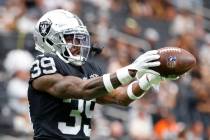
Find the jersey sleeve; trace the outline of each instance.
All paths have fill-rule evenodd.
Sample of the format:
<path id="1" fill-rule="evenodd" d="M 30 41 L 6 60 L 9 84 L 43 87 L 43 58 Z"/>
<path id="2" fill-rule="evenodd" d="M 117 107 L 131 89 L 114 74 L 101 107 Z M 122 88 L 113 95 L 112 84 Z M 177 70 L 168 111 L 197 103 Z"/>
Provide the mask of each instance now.
<path id="1" fill-rule="evenodd" d="M 50 55 L 39 55 L 32 64 L 30 72 L 30 78 L 29 82 L 31 82 L 35 79 L 44 75 L 47 75 L 54 74 L 58 72 L 56 64 L 56 60 L 55 57 L 54 57 Z"/>

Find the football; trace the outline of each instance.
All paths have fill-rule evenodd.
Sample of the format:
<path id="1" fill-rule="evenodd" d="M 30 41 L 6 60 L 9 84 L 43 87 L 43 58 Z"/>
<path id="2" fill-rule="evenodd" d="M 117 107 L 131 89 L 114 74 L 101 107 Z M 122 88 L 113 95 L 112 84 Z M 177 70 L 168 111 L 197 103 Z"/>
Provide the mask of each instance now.
<path id="1" fill-rule="evenodd" d="M 160 73 L 160 75 L 166 77 L 175 76 L 179 76 L 190 70 L 196 63 L 196 60 L 194 56 L 189 52 L 183 49 L 174 47 L 166 47 L 158 49 L 158 53 L 160 54 L 160 59 L 159 59 L 161 64 L 160 66 L 152 68 L 154 70 Z"/>

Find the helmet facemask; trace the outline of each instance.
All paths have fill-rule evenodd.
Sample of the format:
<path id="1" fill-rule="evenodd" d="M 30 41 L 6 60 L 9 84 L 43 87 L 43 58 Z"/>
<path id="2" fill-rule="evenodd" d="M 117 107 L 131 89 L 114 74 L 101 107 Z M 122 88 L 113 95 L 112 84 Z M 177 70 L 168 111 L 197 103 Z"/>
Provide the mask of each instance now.
<path id="1" fill-rule="evenodd" d="M 89 54 L 90 48 L 90 38 L 89 34 L 85 33 L 74 32 L 70 31 L 72 32 L 65 32 L 61 34 L 60 35 L 60 39 L 61 39 L 63 43 L 56 44 L 57 47 L 60 48 L 60 52 L 56 54 L 63 60 L 68 63 L 69 62 L 79 66 L 85 63 L 87 60 Z"/>

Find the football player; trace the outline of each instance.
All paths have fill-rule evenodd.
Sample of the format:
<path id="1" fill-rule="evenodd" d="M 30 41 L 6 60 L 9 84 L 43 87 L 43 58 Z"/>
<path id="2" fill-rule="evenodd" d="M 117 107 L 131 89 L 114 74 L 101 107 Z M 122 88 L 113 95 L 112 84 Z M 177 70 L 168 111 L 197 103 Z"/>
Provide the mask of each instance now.
<path id="1" fill-rule="evenodd" d="M 95 103 L 106 104 L 117 104 L 127 106 L 133 101 L 141 98 L 148 89 L 154 84 L 159 84 L 162 78 L 159 74 L 149 69 L 149 68 L 158 66 L 161 64 L 158 60 L 160 56 L 157 54 L 157 50 L 149 51 L 140 56 L 131 64 L 118 70 L 114 73 L 102 74 L 100 67 L 87 59 L 91 48 L 90 43 L 90 35 L 83 23 L 77 16 L 67 11 L 59 9 L 57 10 L 50 11 L 43 15 L 35 26 L 34 37 L 36 49 L 43 53 L 41 55 L 37 56 L 33 64 L 30 72 L 31 76 L 29 83 L 28 96 L 30 107 L 30 115 L 33 123 L 34 135 L 34 140 L 54 140 L 63 139 L 61 140 L 89 139 L 91 130 L 90 122 Z M 140 78 L 134 78 L 138 76 Z"/>

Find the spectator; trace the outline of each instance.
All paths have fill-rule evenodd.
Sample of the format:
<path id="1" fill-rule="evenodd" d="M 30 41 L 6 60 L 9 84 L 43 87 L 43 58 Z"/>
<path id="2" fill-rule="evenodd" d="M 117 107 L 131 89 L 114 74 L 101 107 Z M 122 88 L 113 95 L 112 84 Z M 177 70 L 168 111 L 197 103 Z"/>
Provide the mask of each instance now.
<path id="1" fill-rule="evenodd" d="M 148 42 L 150 45 L 151 49 L 156 49 L 157 48 L 156 44 L 159 40 L 160 36 L 159 34 L 155 29 L 151 28 L 147 28 L 144 32 L 144 37 L 147 42 L 148 40 Z"/>
<path id="2" fill-rule="evenodd" d="M 182 11 L 178 14 L 176 16 L 173 21 L 173 22 L 171 26 L 171 34 L 174 35 L 180 35 L 185 33 L 189 33 L 190 31 L 190 33 L 194 32 L 195 27 L 193 18 L 191 16 L 189 12 L 189 11 L 184 10 Z"/>
<path id="3" fill-rule="evenodd" d="M 203 132 L 204 128 L 203 123 L 201 121 L 197 121 L 193 123 L 191 127 L 187 133 L 187 140 L 193 140 L 191 139 L 196 140 L 203 140 L 204 138 L 203 134 L 204 130 Z"/>
<path id="4" fill-rule="evenodd" d="M 13 120 L 12 119 L 13 124 L 13 128 L 16 133 L 20 135 L 20 139 L 23 136 L 32 134 L 32 127 L 30 121 L 29 115 L 27 94 L 29 76 L 29 72 L 30 66 L 33 61 L 33 57 L 32 56 L 29 52 L 22 50 L 11 50 L 13 51 L 9 52 L 4 62 L 4 64 L 6 71 L 10 74 L 11 78 L 8 83 L 7 90 L 8 98 L 8 105 L 11 111 L 11 113 Z"/>
<path id="5" fill-rule="evenodd" d="M 147 101 L 142 100 L 137 102 L 132 105 L 132 109 L 129 114 L 130 117 L 128 122 L 129 130 L 128 130 L 130 137 L 134 140 L 147 140 L 151 139 L 151 136 L 153 136 L 153 122 L 151 113 L 147 106 L 149 105 Z"/>
<path id="6" fill-rule="evenodd" d="M 182 129 L 182 125 L 178 125 L 180 124 L 176 121 L 175 115 L 170 112 L 166 110 L 164 110 L 162 115 L 163 118 L 158 121 L 154 126 L 154 130 L 156 135 L 157 135 L 158 139 L 168 140 L 169 139 L 175 140 L 178 134 Z"/>

